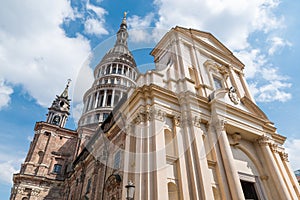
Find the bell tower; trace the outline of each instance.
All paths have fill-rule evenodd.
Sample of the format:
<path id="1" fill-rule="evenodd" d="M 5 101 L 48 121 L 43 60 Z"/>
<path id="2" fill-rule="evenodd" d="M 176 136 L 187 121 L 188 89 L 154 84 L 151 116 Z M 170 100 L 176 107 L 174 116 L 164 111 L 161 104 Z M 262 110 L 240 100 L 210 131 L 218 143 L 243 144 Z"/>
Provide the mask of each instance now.
<path id="1" fill-rule="evenodd" d="M 74 158 L 78 141 L 78 135 L 76 131 L 64 128 L 70 112 L 70 100 L 68 97 L 68 90 L 70 82 L 69 79 L 67 84 L 61 95 L 57 95 L 48 112 L 46 121 L 36 122 L 34 129 L 34 136 L 29 148 L 25 161 L 22 163 L 20 172 L 14 174 L 13 179 L 14 184 L 12 189 L 11 200 L 36 199 L 51 199 L 62 200 L 61 194 L 63 191 L 63 187 L 64 179 L 67 177 L 71 170 L 72 162 Z"/>
<path id="2" fill-rule="evenodd" d="M 68 79 L 68 82 L 64 90 L 61 94 L 62 95 L 57 95 L 50 108 L 48 108 L 49 111 L 47 115 L 47 119 L 46 122 L 51 124 L 56 125 L 62 128 L 64 128 L 68 117 L 70 114 L 70 101 L 71 101 L 68 97 L 68 90 L 71 79 Z"/>

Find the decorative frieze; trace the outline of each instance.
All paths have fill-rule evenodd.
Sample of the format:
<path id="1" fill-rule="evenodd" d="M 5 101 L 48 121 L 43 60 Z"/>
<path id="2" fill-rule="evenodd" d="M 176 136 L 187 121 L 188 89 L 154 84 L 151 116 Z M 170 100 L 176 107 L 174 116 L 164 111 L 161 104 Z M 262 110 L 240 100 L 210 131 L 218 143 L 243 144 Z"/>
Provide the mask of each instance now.
<path id="1" fill-rule="evenodd" d="M 17 194 L 26 195 L 25 188 L 24 187 L 20 187 L 20 186 L 15 190 Z"/>
<path id="2" fill-rule="evenodd" d="M 39 197 L 40 195 L 41 190 L 36 188 L 33 188 L 31 191 L 31 196 L 34 196 Z"/>
<path id="3" fill-rule="evenodd" d="M 154 119 L 161 121 L 165 121 L 165 118 L 166 114 L 163 110 L 159 109 L 156 109 L 150 106 L 151 105 L 146 105 L 145 108 L 141 108 L 136 114 L 135 118 L 133 120 L 134 123 L 137 124 L 142 123 L 140 122 L 152 121 Z"/>

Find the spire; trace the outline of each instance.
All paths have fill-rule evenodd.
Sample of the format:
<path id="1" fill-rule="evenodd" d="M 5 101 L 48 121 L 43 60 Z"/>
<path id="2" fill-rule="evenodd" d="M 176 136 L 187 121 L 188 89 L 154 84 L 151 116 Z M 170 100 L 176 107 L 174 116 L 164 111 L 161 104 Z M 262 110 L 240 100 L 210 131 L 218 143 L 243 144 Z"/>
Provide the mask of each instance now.
<path id="1" fill-rule="evenodd" d="M 60 96 L 61 97 L 66 98 L 67 100 L 68 96 L 68 90 L 71 80 L 72 79 L 68 79 L 67 82 L 67 84 L 64 90 Z"/>
<path id="2" fill-rule="evenodd" d="M 67 119 L 70 114 L 70 99 L 68 99 L 68 90 L 71 80 L 69 78 L 66 86 L 64 90 L 59 97 L 58 95 L 57 95 L 50 108 L 47 109 L 49 110 L 48 112 L 46 122 L 51 124 L 56 125 L 63 128 L 65 126 Z"/>
<path id="3" fill-rule="evenodd" d="M 126 29 L 127 27 L 127 21 L 126 20 L 127 12 L 124 12 L 124 14 L 122 22 L 120 26 L 120 28 L 122 28 Z"/>
<path id="4" fill-rule="evenodd" d="M 117 33 L 117 39 L 115 45 L 115 47 L 120 46 L 118 47 L 122 46 L 124 47 L 120 49 L 123 50 L 120 52 L 125 53 L 122 51 L 126 50 L 126 52 L 126 54 L 128 50 L 127 47 L 127 41 L 128 35 L 127 28 L 127 24 L 126 20 L 127 12 L 124 12 L 124 15 L 122 21 L 120 25 L 120 27 Z M 116 50 L 119 48 L 114 49 Z M 125 49 L 124 48 L 125 46 Z"/>

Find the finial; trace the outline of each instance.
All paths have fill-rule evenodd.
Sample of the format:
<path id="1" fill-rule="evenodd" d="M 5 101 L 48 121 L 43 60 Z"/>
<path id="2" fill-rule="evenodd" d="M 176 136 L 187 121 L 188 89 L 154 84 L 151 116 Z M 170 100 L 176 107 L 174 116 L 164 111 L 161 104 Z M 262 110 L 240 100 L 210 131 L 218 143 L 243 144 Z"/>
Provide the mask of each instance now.
<path id="1" fill-rule="evenodd" d="M 122 19 L 121 27 L 123 25 L 127 26 L 126 18 L 128 13 L 129 12 L 124 12 L 123 21 Z"/>
<path id="2" fill-rule="evenodd" d="M 67 80 L 67 86 L 65 87 L 69 87 L 69 86 L 72 80 L 70 78 L 68 79 Z"/>
<path id="3" fill-rule="evenodd" d="M 66 98 L 68 98 L 68 90 L 71 80 L 70 78 L 69 80 L 68 78 L 66 87 L 60 96 Z"/>

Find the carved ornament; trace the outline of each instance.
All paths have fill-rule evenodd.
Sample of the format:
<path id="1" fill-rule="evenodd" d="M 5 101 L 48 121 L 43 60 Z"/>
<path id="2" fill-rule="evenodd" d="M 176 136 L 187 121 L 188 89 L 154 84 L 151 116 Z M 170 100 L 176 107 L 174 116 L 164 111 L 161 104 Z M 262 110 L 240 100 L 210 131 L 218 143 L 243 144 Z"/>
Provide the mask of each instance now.
<path id="1" fill-rule="evenodd" d="M 265 135 L 262 136 L 258 139 L 257 140 L 258 144 L 264 146 L 269 145 L 271 142 L 271 138 Z"/>
<path id="2" fill-rule="evenodd" d="M 228 95 L 230 99 L 233 103 L 237 105 L 238 104 L 240 103 L 240 100 L 236 92 L 236 90 L 233 86 L 229 88 L 229 90 Z"/>

